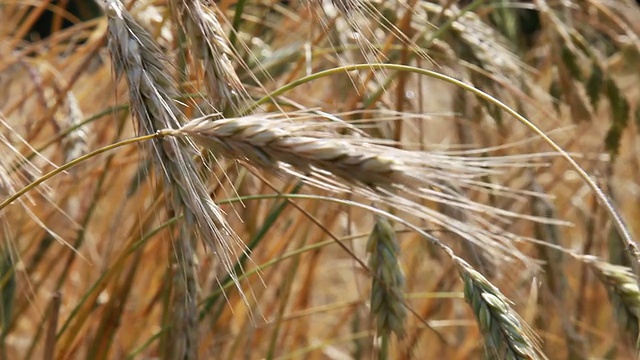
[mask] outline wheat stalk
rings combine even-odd
[[[193,54],[201,61],[204,68],[205,84],[207,91],[206,95],[217,110],[224,111],[229,104],[236,111],[240,111],[238,101],[247,93],[237,75],[231,61],[235,57],[228,40],[214,12],[208,8],[199,0],[172,0],[171,4],[178,14],[178,22],[182,27],[189,40]],[[210,6],[216,7],[213,2]]]
[[[128,83],[132,110],[137,121],[138,131],[142,134],[151,134],[165,128],[179,128],[183,115],[173,100],[177,93],[173,85],[163,61],[164,57],[146,31],[142,29],[124,9],[118,1],[108,1],[109,29],[109,45],[117,75],[124,73]],[[211,199],[204,183],[198,174],[197,166],[192,157],[194,153],[193,145],[189,142],[176,139],[165,139],[153,142],[152,151],[156,165],[160,167],[167,184],[172,184],[173,207],[175,211],[183,212],[186,220],[195,223],[199,238],[220,255],[220,259],[228,271],[232,271],[234,254],[230,253],[232,243],[239,240],[227,222],[222,211]]]
[[[461,192],[451,190],[467,188],[483,191],[484,184],[479,178],[485,175],[498,173],[501,166],[511,167],[532,166],[518,158],[477,158],[398,149],[359,135],[342,135],[330,129],[353,132],[353,128],[338,122],[329,123],[311,119],[315,114],[293,113],[286,117],[281,114],[264,114],[218,120],[217,114],[192,120],[179,129],[167,129],[163,134],[185,137],[218,154],[256,166],[278,171],[295,176],[314,186],[333,191],[355,193],[372,201],[384,203],[411,214],[425,219],[483,247],[487,251],[527,260],[512,244],[512,238],[493,224],[508,223],[508,219],[516,217],[546,221],[541,219],[513,213],[472,201]],[[411,200],[414,196],[467,211],[467,216],[462,221]],[[509,191],[494,188],[497,194],[505,194]]]
[[[155,164],[160,168],[171,199],[169,206],[176,216],[184,217],[176,247],[178,269],[174,297],[173,325],[170,337],[172,348],[168,356],[174,358],[195,358],[197,354],[197,293],[195,267],[193,261],[195,251],[193,240],[199,237],[217,255],[224,268],[237,283],[237,278],[234,273],[234,264],[237,257],[233,245],[241,243],[227,222],[222,211],[211,199],[204,183],[200,177],[193,159],[194,149],[192,143],[176,138],[153,142],[151,150]],[[119,1],[111,0],[107,2],[108,28],[108,41],[114,67],[117,75],[124,75],[128,83],[131,108],[137,123],[138,133],[151,134],[163,128],[178,128],[183,117],[174,100],[177,94],[161,51],[151,37],[127,12]]]

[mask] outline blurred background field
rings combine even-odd
[[[254,114],[269,112],[322,111],[354,124],[371,137],[406,150],[463,153],[471,157],[518,156],[539,166],[507,168],[482,180],[499,189],[512,189],[514,196],[497,196],[491,191],[468,192],[472,201],[523,215],[499,225],[526,260],[482,255],[444,228],[417,216],[407,219],[444,242],[500,289],[533,333],[541,351],[550,359],[630,359],[636,357],[640,300],[633,259],[601,203],[577,172],[543,140],[494,104],[441,79],[391,68],[341,71],[300,84],[295,81],[324,70],[355,64],[389,63],[430,70],[462,81],[495,97],[534,123],[574,158],[610,198],[633,236],[640,236],[640,6],[633,0],[339,1],[124,1],[130,14],[153,38],[172,65],[168,72],[178,88],[187,119],[217,111],[231,119],[250,107]],[[367,209],[346,205],[351,200],[373,205],[365,199],[313,188],[293,178],[205,152],[197,162],[212,199],[225,211],[227,221],[250,250],[250,259],[238,258],[239,286],[235,286],[213,252],[198,242],[193,260],[197,271],[197,322],[186,325],[194,329],[198,340],[179,358],[226,359],[459,359],[503,358],[466,299],[457,265],[417,233],[395,223],[400,266],[407,281],[402,291],[407,312],[401,335],[382,335],[371,309],[372,278],[369,239],[377,218]],[[166,209],[167,189],[145,146],[131,144],[100,154],[69,168],[0,209],[1,359],[174,359],[176,294],[181,285],[176,244],[180,219]],[[107,44],[107,17],[102,3],[90,1],[0,1],[0,202],[42,175],[89,152],[136,136],[127,82],[117,76]],[[213,103],[211,85],[175,6],[200,5],[221,24],[215,42],[228,44],[230,63],[242,86],[232,89],[231,101]],[[427,208],[446,213],[442,203],[425,202]],[[525,219],[529,215],[552,220],[551,224]],[[233,85],[233,79],[221,79],[222,88]],[[323,200],[316,196],[334,197],[346,202]],[[527,194],[534,191],[549,195],[543,198]],[[264,96],[283,88],[277,96]]]

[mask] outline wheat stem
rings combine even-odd
[[[39,177],[27,185],[21,188],[6,199],[0,203],[0,211],[39,185],[55,176],[64,172],[83,162],[91,159],[101,154],[118,148],[124,146],[134,144],[138,144],[142,142],[151,140],[163,136],[160,134],[152,134],[124,140],[116,143],[110,144],[104,147],[95,150],[70,161]]]

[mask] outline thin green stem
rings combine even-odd
[[[0,204],[0,210],[1,210],[31,190],[53,177],[77,165],[98,155],[120,147],[149,140],[163,136],[162,134],[158,133],[149,135],[137,137],[125,140],[100,148],[77,158],[59,167],[40,177],[21,189],[1,203]]]

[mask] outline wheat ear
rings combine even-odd
[[[464,284],[464,294],[476,317],[485,340],[485,349],[489,359],[543,359],[546,357],[541,352],[531,331],[510,306],[510,302],[500,291],[481,274],[460,258],[455,258]]]
[[[236,73],[231,60],[235,57],[226,36],[214,12],[208,8],[199,0],[171,0],[172,7],[177,10],[178,20],[189,40],[193,54],[201,61],[204,68],[205,84],[208,98],[216,109],[222,112],[230,105],[236,112],[240,109],[238,102],[246,92]],[[210,6],[216,6],[212,2]]]
[[[401,150],[359,135],[341,135],[338,130],[352,134],[354,129],[342,123],[319,121],[316,114],[293,113],[286,117],[281,114],[262,114],[237,118],[219,119],[217,115],[206,116],[192,120],[180,128],[167,130],[165,134],[191,139],[214,153],[252,165],[280,171],[300,178],[312,185],[333,191],[354,192],[372,201],[389,205],[443,227],[466,240],[479,245],[484,249],[498,255],[528,259],[516,250],[508,233],[500,232],[496,224],[507,222],[510,217],[528,217],[472,201],[463,192],[451,190],[464,188],[479,189],[486,185],[479,179],[484,175],[496,173],[501,166],[516,167],[527,166],[520,158],[478,158],[446,155],[437,153]],[[416,197],[465,210],[467,215],[460,220],[411,200]]]
[[[547,359],[539,347],[536,335],[511,307],[509,299],[483,275],[462,259],[456,255],[452,249],[443,243],[436,237],[396,216],[388,214],[386,216],[400,222],[423,236],[435,246],[445,253],[455,264],[464,283],[464,292],[465,298],[475,315],[484,338],[486,353],[490,359]]]
[[[615,265],[598,259],[592,256],[584,256],[580,258],[585,261],[601,281],[607,288],[610,300],[613,306],[622,330],[627,332],[632,343],[636,342],[639,334],[640,300],[640,292],[636,275],[632,271],[629,267],[619,265]]]
[[[403,336],[405,332],[404,323],[407,312],[403,300],[403,294],[405,286],[405,278],[399,264],[398,257],[400,251],[397,240],[396,233],[388,219],[379,216],[370,235],[367,246],[367,250],[370,254],[368,264],[374,275],[372,282],[370,310],[371,315],[375,320],[378,332],[380,336],[386,337],[392,332],[399,336]]]
[[[163,129],[178,129],[184,118],[182,112],[178,109],[174,100],[177,94],[164,61],[164,56],[148,33],[138,25],[124,9],[120,1],[110,0],[108,4],[109,26],[109,47],[117,75],[124,73],[128,83],[132,111],[137,122],[138,132],[145,134],[151,134]],[[152,142],[153,157],[168,185],[172,184],[173,209],[183,214],[186,221],[195,224],[193,228],[197,237],[204,241],[207,246],[218,254],[227,271],[233,272],[234,258],[232,243],[240,241],[227,222],[223,212],[212,200],[203,181],[198,174],[197,166],[192,157],[195,152],[194,145],[187,141],[176,139],[164,139]]]
[[[226,270],[235,281],[234,266],[236,256],[232,242],[240,242],[225,219],[223,213],[210,197],[206,187],[199,175],[193,158],[194,146],[184,139],[172,138],[153,142],[151,150],[155,164],[160,169],[171,200],[169,206],[176,216],[184,217],[176,247],[178,270],[174,295],[173,323],[170,337],[172,346],[169,357],[174,358],[195,358],[197,354],[197,293],[195,267],[193,262],[195,239],[200,238],[216,254]],[[131,107],[140,134],[151,134],[163,128],[179,128],[183,116],[173,100],[177,94],[161,51],[148,33],[127,12],[119,1],[111,0],[107,2],[108,28],[108,44],[116,74],[125,76],[128,84]]]

